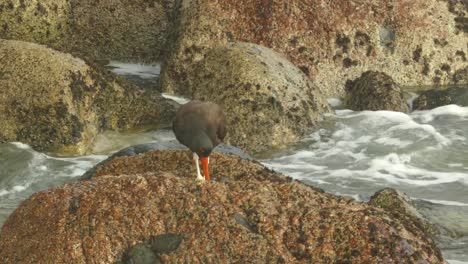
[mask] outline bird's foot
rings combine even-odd
[[[196,184],[199,185],[203,184],[205,181],[206,180],[202,177],[197,177],[196,180]]]
[[[205,177],[204,177],[199,173],[198,172],[196,180],[199,181],[205,181]]]

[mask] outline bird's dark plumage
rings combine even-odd
[[[205,175],[205,179],[209,179],[208,161],[208,157],[213,149],[222,142],[225,137],[227,132],[225,116],[220,106],[211,102],[204,102],[195,100],[181,106],[178,110],[175,118],[173,122],[173,131],[178,141],[189,148],[195,154],[193,159],[196,159],[197,169],[197,177],[199,177],[198,166],[198,157],[200,158]]]
[[[211,142],[213,148],[222,142],[226,135],[226,121],[225,116],[220,106],[211,102],[204,102],[195,100],[181,106],[178,110],[175,118],[173,122],[173,131],[178,141],[185,145],[195,153],[204,155],[197,152],[201,151],[196,147],[200,146],[199,141],[203,139],[204,133]]]

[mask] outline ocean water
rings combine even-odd
[[[438,243],[448,261],[455,264],[468,263],[468,107],[449,105],[426,111],[417,111],[409,114],[387,111],[368,111],[356,112],[342,109],[324,117],[324,121],[313,131],[299,142],[281,150],[260,154],[257,158],[266,166],[335,194],[349,196],[361,201],[367,201],[373,193],[386,187],[396,188],[408,194],[415,202],[420,213],[445,231],[438,239]],[[171,131],[165,130],[126,133],[107,132],[99,136],[91,155],[75,157],[57,157],[44,153],[36,152],[27,145],[17,142],[0,144],[0,226],[19,204],[35,192],[75,180],[87,170],[116,151],[130,145],[154,142],[167,142],[175,139]],[[158,67],[149,68],[138,65],[127,65],[125,74],[136,76],[140,74],[159,76]],[[340,101],[332,98],[329,102],[339,107]],[[118,70],[119,63],[114,63],[114,71]]]

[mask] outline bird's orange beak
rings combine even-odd
[[[205,180],[210,180],[209,170],[208,163],[208,157],[202,157],[200,158],[202,165],[202,167],[205,178]]]

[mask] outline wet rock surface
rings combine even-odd
[[[392,76],[397,84],[407,86],[441,84],[453,83],[453,74],[466,66],[466,58],[468,51],[466,44],[466,19],[467,10],[466,1],[461,0],[455,1],[420,0],[412,1],[392,1],[380,0],[371,2],[363,0],[348,1],[340,4],[315,0],[287,1],[283,0],[261,1],[200,0],[202,1],[185,1],[175,10],[178,17],[171,40],[174,44],[167,57],[161,74],[163,89],[182,92],[190,80],[193,69],[211,48],[230,41],[243,41],[263,45],[283,54],[313,80],[315,84],[324,88],[327,96],[343,96],[346,81],[356,79],[365,71],[371,70],[385,72]]]
[[[240,262],[261,263],[279,262],[288,263],[332,262],[367,263],[445,263],[439,251],[421,227],[402,218],[396,218],[384,210],[346,198],[334,196],[292,180],[270,170],[258,163],[227,155],[214,153],[210,164],[214,180],[200,185],[195,183],[195,174],[189,151],[167,150],[149,152],[131,157],[118,157],[99,170],[92,179],[67,184],[37,193],[21,204],[5,223],[0,234],[0,260],[5,263],[18,262],[46,263],[75,262],[103,262],[108,263],[127,260],[128,252],[152,261],[159,251],[159,261],[166,263],[199,262],[208,263]],[[156,237],[158,243],[167,239],[169,234],[181,236],[180,244],[166,243],[152,248],[150,255],[145,253]],[[229,182],[219,182],[222,177],[228,178]],[[133,247],[143,242],[148,244]]]
[[[115,153],[105,160],[101,162],[81,176],[81,179],[88,179],[95,175],[97,171],[102,167],[106,167],[106,164],[119,157],[130,157],[156,150],[186,150],[189,148],[175,141],[170,142],[141,144],[130,146],[119,151]],[[255,160],[253,158],[238,148],[227,145],[222,143],[213,150],[217,152],[234,155],[246,160]]]
[[[321,114],[329,111],[329,107],[321,90],[310,82],[303,72],[280,55],[272,50],[259,45],[248,43],[230,43],[215,47],[207,53],[203,60],[198,63],[194,72],[190,87],[193,97],[205,101],[212,101],[221,105],[226,115],[229,131],[225,141],[251,152],[261,151],[273,147],[278,147],[296,141],[314,126],[321,118]]]
[[[355,111],[370,110],[376,111],[379,110],[388,110],[393,111],[408,112],[409,108],[404,97],[402,90],[393,80],[390,76],[385,73],[381,72],[368,71],[363,73],[360,77],[355,80],[347,82],[347,93],[344,102],[347,107]]]
[[[86,152],[91,146],[96,134],[105,129],[122,130],[142,126],[165,126],[169,125],[176,109],[174,105],[154,92],[143,90],[98,68],[91,67],[81,59],[36,44],[19,41],[0,40],[0,109],[0,142],[17,141],[29,144],[35,149],[40,151],[57,152],[63,154],[81,154]]]
[[[45,44],[58,50],[75,54],[82,58],[99,59],[105,58],[110,59],[148,61],[157,61],[161,58],[172,23],[172,15],[175,1],[169,0],[161,0],[149,1],[143,0],[119,1],[103,0],[99,1],[89,0],[43,0],[39,1],[9,0],[0,4],[0,38],[13,39]]]
[[[437,88],[426,91],[422,93],[419,97],[414,100],[413,105],[413,110],[426,110],[435,108],[441,106],[452,104],[463,106],[468,106],[468,85],[463,86],[458,86]]]
[[[390,188],[386,188],[382,190],[375,193],[370,199],[369,204],[378,207],[382,208],[387,211],[391,213],[394,218],[403,220],[403,222],[410,222],[414,225],[419,226],[429,234],[426,235],[430,236],[434,235],[438,232],[434,226],[421,214],[418,211],[409,197],[404,193],[394,189]]]

